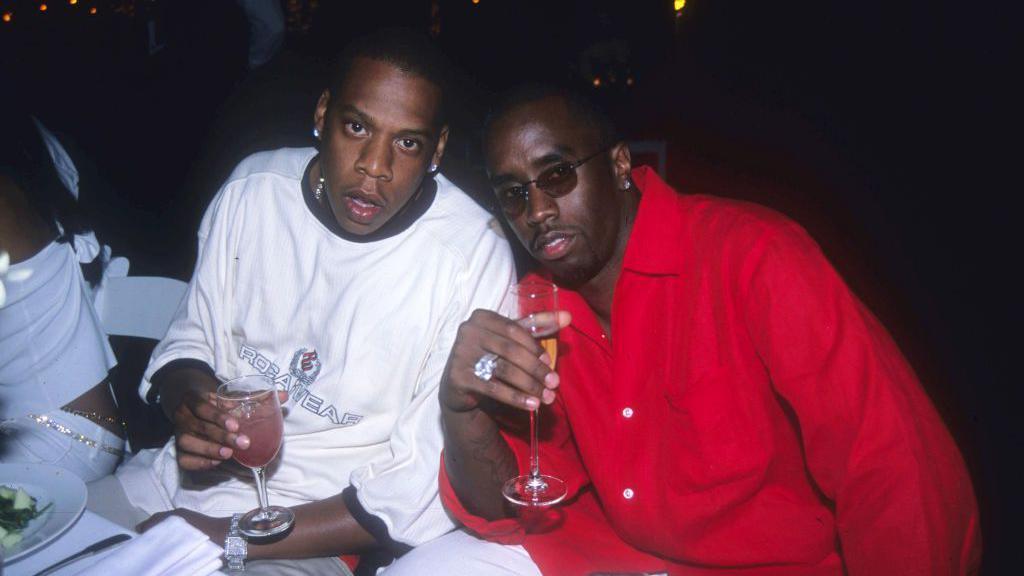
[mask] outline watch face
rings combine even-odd
[[[235,535],[229,535],[225,540],[225,558],[227,561],[228,569],[234,571],[244,570],[244,560],[247,555],[247,543],[241,536]],[[234,530],[237,531],[237,526]]]
[[[239,533],[239,529],[238,525],[241,514],[236,514],[232,516],[228,535],[225,539],[224,549],[229,571],[239,571],[244,570],[244,560],[247,555],[247,543],[243,536]]]
[[[226,555],[245,555],[247,551],[247,542],[240,536],[227,536],[225,543],[225,551]]]

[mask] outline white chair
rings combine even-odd
[[[108,335],[137,337],[161,340],[165,335],[187,289],[187,283],[175,279],[162,277],[127,276],[128,262],[125,258],[114,258],[108,265],[101,282],[95,293],[94,304],[104,330]]]
[[[101,281],[93,292],[93,304],[103,330],[110,336],[122,336],[155,340],[163,339],[187,290],[187,283],[175,279],[159,277],[127,276],[129,264],[124,257],[109,259],[109,249],[105,249],[103,255],[107,261]],[[138,396],[137,389],[152,348],[140,341],[135,343],[121,342],[114,347],[118,357],[118,368],[113,374],[110,386],[120,412],[127,425],[129,444],[133,452],[140,448],[162,446],[170,434],[170,426],[162,416],[159,406],[147,404]]]

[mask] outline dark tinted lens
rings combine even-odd
[[[525,190],[521,186],[516,186],[507,189],[499,190],[497,194],[499,204],[506,214],[512,217],[518,216],[523,210],[526,204]]]
[[[536,181],[538,187],[550,196],[555,197],[563,196],[571,191],[575,188],[577,180],[574,166],[569,163],[560,163],[546,170],[539,175]]]

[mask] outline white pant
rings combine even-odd
[[[526,551],[522,546],[508,546],[482,540],[462,530],[458,530],[415,548],[384,570],[384,576],[420,576],[424,575],[471,576],[541,576],[540,572]]]
[[[112,473],[122,457],[96,446],[91,446],[25,416],[0,423],[0,463],[43,463],[50,464],[69,470],[87,483]],[[57,409],[45,414],[51,421],[72,432],[83,436],[114,451],[125,449],[125,441],[101,426],[85,418]]]

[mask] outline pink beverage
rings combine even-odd
[[[238,432],[247,436],[250,440],[249,449],[234,451],[234,459],[252,470],[259,499],[259,507],[243,515],[238,522],[238,529],[244,535],[251,538],[263,538],[284,532],[294,524],[294,514],[288,508],[270,505],[267,496],[265,468],[277,455],[283,439],[283,417],[276,388],[272,380],[264,375],[249,375],[226,381],[217,388],[217,406],[236,420],[239,427]]]
[[[239,433],[248,436],[250,440],[250,446],[247,450],[234,449],[234,457],[240,464],[252,468],[263,467],[270,463],[276,456],[281,444],[283,432],[283,421],[280,414],[264,417],[249,419],[239,419]]]

